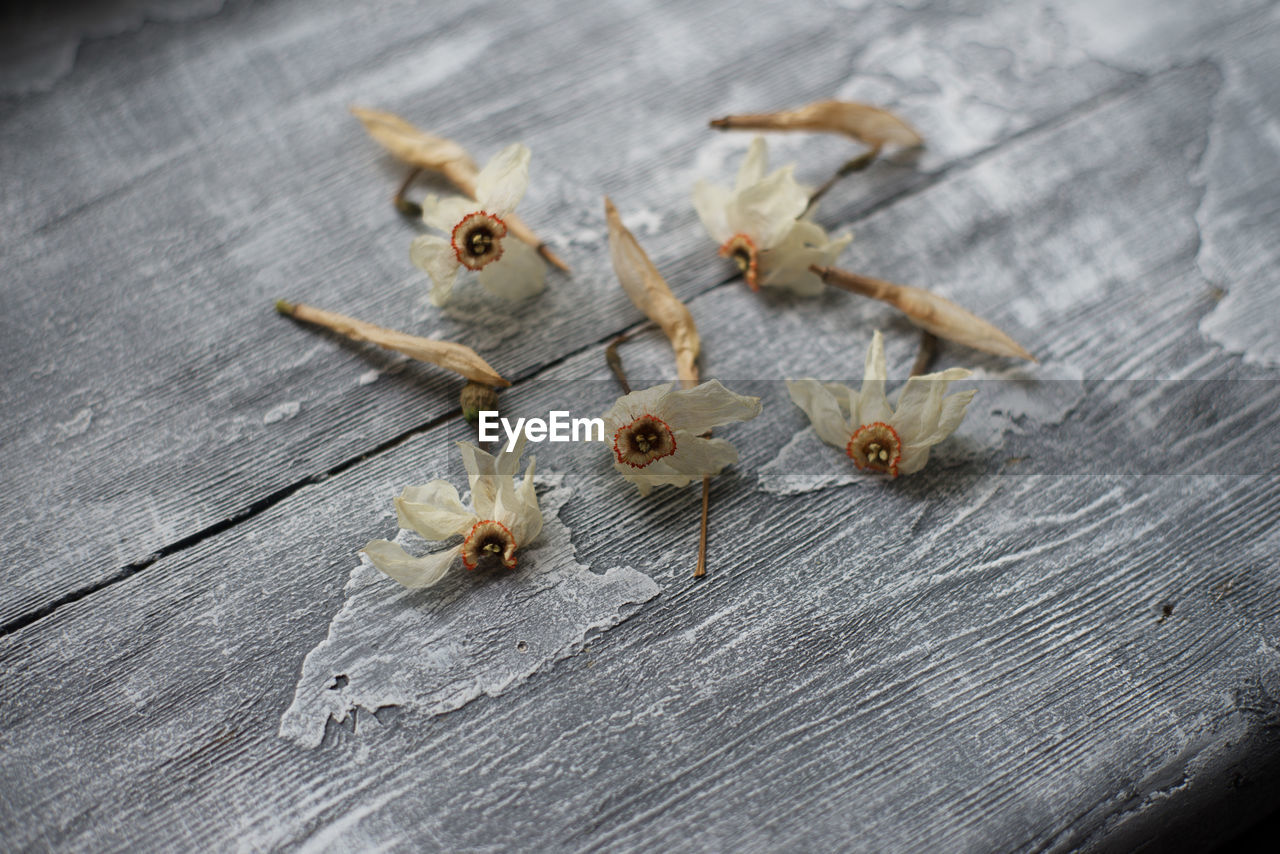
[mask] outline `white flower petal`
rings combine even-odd
[[[684,431],[676,432],[677,450],[675,454],[655,461],[639,470],[615,461],[615,468],[627,480],[635,484],[643,496],[648,495],[653,487],[665,485],[683,487],[705,475],[714,475],[738,460],[738,452],[728,441],[719,438],[705,439]]]
[[[727,225],[726,211],[731,201],[731,195],[726,188],[700,180],[695,185],[693,192],[693,204],[706,230],[717,244],[722,244],[734,235]]]
[[[543,260],[531,246],[509,234],[503,240],[503,256],[496,261],[490,263],[478,272],[480,283],[490,292],[508,300],[522,300],[541,292],[545,288],[546,268]]]
[[[445,304],[451,294],[460,264],[449,241],[433,235],[421,235],[413,240],[410,249],[410,258],[415,265],[427,272],[432,281],[431,302],[437,306]]]
[[[839,407],[841,415],[852,429],[851,417],[857,402],[858,393],[851,388],[842,384],[831,382],[825,382],[821,385],[834,397]]]
[[[611,442],[616,431],[644,415],[652,415],[664,420],[663,415],[665,398],[673,389],[673,383],[664,383],[641,390],[631,392],[619,398],[603,417],[606,429],[606,441]]]
[[[514,511],[515,516],[511,529],[518,542],[523,545],[536,539],[542,528],[543,520],[538,503],[533,479],[536,458],[531,456],[522,482],[514,490],[516,505]]]
[[[529,149],[521,143],[512,143],[494,156],[479,173],[476,182],[476,200],[486,212],[501,217],[514,210],[524,196],[528,183],[528,170],[531,155]]]
[[[809,269],[811,265],[831,265],[852,239],[851,235],[842,235],[832,242],[821,227],[809,220],[797,220],[784,238],[775,247],[760,254],[761,285],[783,287],[803,296],[815,296],[822,292],[824,285],[821,279]]]
[[[888,422],[892,415],[885,392],[887,373],[882,334],[876,329],[866,357],[863,382],[858,399],[857,411],[851,413],[851,424],[862,425],[878,422]]]
[[[751,142],[747,153],[741,165],[735,181],[734,192],[740,192],[748,187],[761,181],[767,170],[767,147],[765,139],[757,135]]]
[[[477,516],[482,519],[492,519],[495,498],[500,485],[499,480],[496,476],[495,457],[475,446],[465,442],[457,442],[467,474],[471,493],[471,502]],[[523,432],[519,441],[523,442]]]
[[[760,250],[770,249],[785,237],[808,206],[808,194],[794,179],[792,165],[779,170],[738,193],[726,213],[728,228],[733,233],[742,233],[751,237]]]
[[[394,501],[400,527],[412,530],[427,540],[444,540],[456,534],[465,533],[478,520],[474,514],[463,507],[456,489],[446,481],[436,480],[424,486],[406,487]]]
[[[823,384],[812,378],[786,381],[789,394],[793,402],[807,414],[818,436],[826,443],[842,449],[846,448],[853,431],[841,412],[837,396],[832,393],[831,384]]]
[[[678,430],[676,434],[677,448],[676,453],[657,461],[660,466],[659,471],[666,470],[671,476],[685,478],[684,482],[676,485],[683,485],[691,478],[717,474],[727,466],[738,462],[739,455],[735,447],[723,438],[703,438],[692,433]]]
[[[898,398],[897,406],[891,421],[905,446],[923,443],[938,431],[947,389],[950,382],[968,377],[972,373],[962,368],[952,368],[942,372],[912,377],[907,382]],[[937,442],[949,435],[949,431],[938,438]],[[953,410],[948,417],[955,418]],[[959,414],[963,417],[963,406]],[[957,427],[960,420],[954,420]]]
[[[477,203],[473,200],[460,196],[447,196],[441,197],[433,194],[427,196],[422,203],[422,218],[425,223],[451,236],[455,226],[469,214],[477,210]]]
[[[931,445],[927,444],[903,446],[899,463],[897,469],[899,475],[911,474],[923,468],[927,461],[930,453]]]
[[[476,515],[482,519],[492,519],[498,490],[506,489],[514,494],[513,476],[518,469],[520,457],[526,444],[526,438],[522,430],[512,451],[507,451],[505,444],[496,457],[467,442],[457,442],[468,475],[472,502]],[[514,503],[514,498],[508,498],[509,503]]]
[[[410,555],[398,544],[385,540],[376,540],[367,544],[363,551],[377,569],[407,588],[421,588],[433,586],[444,576],[461,550],[461,546],[417,558]]]
[[[672,391],[661,402],[661,414],[656,413],[673,431],[688,430],[698,434],[725,424],[748,420],[760,414],[762,406],[759,398],[741,395],[727,389],[717,380],[710,380],[691,389]]]

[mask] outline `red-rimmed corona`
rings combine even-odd
[[[708,438],[703,435],[714,428],[755,417],[761,410],[759,398],[740,395],[728,390],[715,379],[689,389],[678,390],[669,382],[622,396],[603,417],[606,436],[612,436],[613,463],[614,469],[646,495],[657,485],[683,486],[706,475],[714,475],[739,459],[736,449],[723,438]]]
[[[859,469],[870,469],[887,473],[894,477],[898,475],[898,468],[901,458],[902,442],[896,430],[884,421],[861,425],[846,444],[846,452]]]
[[[614,434],[613,447],[617,461],[637,469],[645,467],[657,460],[675,454],[678,446],[674,433],[664,421],[650,414],[645,414],[619,429]]]
[[[426,540],[441,541],[462,536],[461,544],[416,558],[406,552],[398,543],[375,539],[362,550],[377,569],[408,588],[420,588],[435,585],[460,556],[465,569],[472,570],[494,561],[509,569],[517,567],[516,551],[537,539],[543,524],[533,480],[534,464],[532,458],[521,480],[514,478],[525,442],[522,434],[513,447],[493,456],[468,443],[458,443],[471,490],[471,507],[462,505],[457,489],[446,480],[435,480],[423,486],[405,488],[395,502],[399,527],[413,531]]]
[[[926,464],[931,448],[957,429],[975,392],[971,389],[947,395],[948,384],[972,375],[968,370],[957,368],[909,378],[898,397],[896,408],[891,407],[885,394],[886,370],[882,336],[876,331],[866,357],[863,385],[859,391],[834,383],[824,383],[814,379],[787,380],[788,391],[794,403],[807,413],[816,434],[825,442],[843,449],[859,469],[886,473],[893,477],[918,471]]]
[[[410,252],[414,264],[428,273],[432,282],[431,301],[442,306],[449,298],[460,270],[474,271],[484,287],[494,294],[513,300],[526,298],[541,291],[545,285],[545,264],[535,249],[518,239],[506,240],[508,229],[506,218],[512,214],[527,189],[530,152],[524,145],[517,143],[503,149],[477,174],[474,198],[427,196],[422,205],[424,222],[449,237],[426,233],[412,241]]]
[[[479,271],[489,264],[498,261],[503,255],[503,239],[507,233],[507,226],[500,218],[482,210],[467,214],[451,231],[451,245],[458,262],[470,270]]]
[[[463,564],[469,570],[475,570],[484,560],[497,559],[507,568],[514,568],[517,564],[515,554],[518,544],[511,532],[504,524],[496,520],[480,520],[474,524],[465,538],[461,551]]]
[[[747,234],[737,233],[722,244],[719,249],[719,255],[733,260],[750,288],[754,291],[759,291],[758,275],[759,271],[759,252],[754,241]]]

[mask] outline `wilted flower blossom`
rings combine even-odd
[[[695,479],[715,474],[738,460],[738,452],[729,442],[718,438],[705,438],[701,435],[718,426],[753,418],[761,412],[760,398],[740,395],[725,389],[717,379],[686,390],[676,390],[670,382],[622,396],[603,417],[606,442],[611,444],[615,469],[647,495],[655,485],[685,486]]]
[[[809,417],[818,436],[826,443],[842,448],[859,468],[887,473],[891,476],[913,473],[925,465],[931,448],[957,429],[975,392],[971,389],[946,396],[948,383],[971,376],[971,371],[960,368],[910,378],[899,395],[896,409],[891,408],[885,394],[886,366],[881,334],[877,330],[867,355],[863,382],[860,393],[837,383],[822,383],[813,379],[787,380],[790,397]]]
[[[804,295],[813,295],[822,291],[822,282],[808,267],[830,265],[852,239],[847,234],[831,240],[820,226],[802,217],[809,206],[809,191],[794,180],[794,163],[767,174],[767,151],[764,139],[757,136],[753,141],[741,166],[733,190],[701,180],[695,186],[693,194],[694,205],[707,231],[720,245],[720,255],[733,259],[754,291],[761,285],[783,287]]]
[[[501,150],[477,175],[474,200],[461,196],[428,196],[423,203],[423,221],[449,235],[448,239],[435,235],[422,235],[413,241],[410,254],[414,263],[429,274],[433,282],[431,301],[442,306],[449,298],[460,267],[476,271],[482,285],[496,295],[513,300],[522,299],[540,292],[545,286],[545,265],[535,249],[516,239],[507,240],[508,226],[503,218],[512,214],[527,189],[530,152],[523,144],[515,143]]]
[[[460,534],[464,539],[458,546],[415,558],[395,542],[375,539],[362,549],[377,569],[408,588],[423,588],[436,584],[460,555],[464,566],[470,571],[485,563],[515,568],[517,550],[535,539],[541,531],[542,519],[533,483],[534,463],[532,457],[520,483],[514,477],[524,445],[523,435],[512,450],[501,452],[495,457],[468,443],[458,443],[469,479],[472,508],[464,507],[454,486],[445,480],[435,480],[423,486],[405,488],[395,502],[399,527],[414,531],[426,540],[441,541]]]

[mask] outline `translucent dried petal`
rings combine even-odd
[[[416,558],[409,554],[398,544],[385,540],[374,540],[367,544],[363,551],[377,569],[407,588],[421,588],[433,586],[444,576],[459,554],[462,546]]]
[[[411,530],[428,540],[444,540],[456,534],[465,533],[476,520],[476,516],[462,505],[455,487],[443,480],[436,480],[423,486],[405,487],[400,496],[395,499],[398,525],[402,528]]]
[[[531,156],[529,149],[524,144],[514,143],[506,147],[491,159],[477,177],[475,194],[476,200],[486,211],[497,216],[506,216],[517,207],[527,190],[529,164]]]
[[[759,415],[762,409],[760,398],[741,395],[727,389],[717,380],[713,379],[690,389],[672,391],[661,401],[659,409],[665,421],[675,430],[685,430],[700,434],[719,426],[751,419]]]

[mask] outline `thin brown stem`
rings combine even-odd
[[[626,342],[630,337],[629,333],[623,333],[612,340],[605,350],[605,357],[607,363],[622,389],[624,394],[630,394],[631,386],[624,370],[622,360],[617,348],[621,344]]]
[[[704,475],[702,482],[702,491],[701,514],[698,557],[693,577],[700,578],[706,576],[706,567],[709,507],[710,475]]]
[[[848,161],[836,171],[834,175],[816,190],[810,197],[806,213],[811,210],[823,196],[843,178],[865,169],[871,165],[879,155],[882,150],[882,146],[875,146],[862,154]]]
[[[571,273],[571,268],[544,243],[538,243],[536,250],[548,263],[567,274]]]
[[[423,210],[420,205],[407,199],[406,194],[413,181],[423,171],[421,167],[413,167],[402,182],[393,198],[393,204],[399,212],[407,217],[417,218],[422,216]]]
[[[925,373],[937,355],[938,339],[934,334],[926,330],[922,330],[921,340],[917,356],[911,369],[910,376],[914,377]]]

